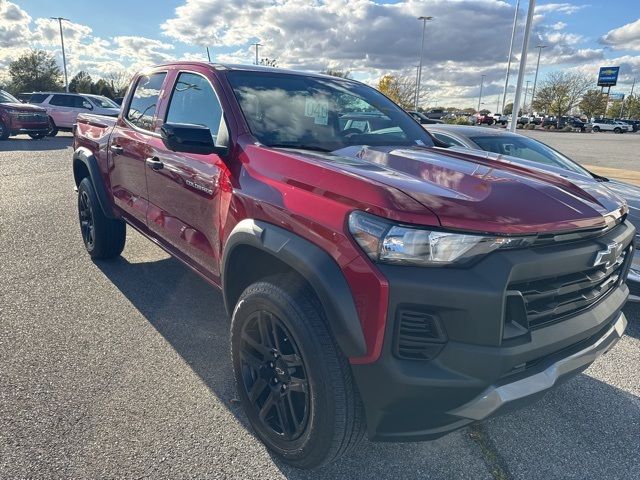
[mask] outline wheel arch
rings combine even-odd
[[[321,248],[305,239],[289,231],[266,222],[250,219],[246,219],[237,224],[229,236],[224,249],[222,265],[222,288],[226,310],[231,314],[239,297],[246,287],[255,281],[270,275],[292,271],[301,277],[311,287],[324,309],[328,327],[341,350],[348,357],[359,357],[367,354],[366,343],[350,288],[337,263]],[[251,266],[252,273],[247,276],[245,268]]]
[[[77,188],[83,178],[88,177],[92,184],[96,193],[100,207],[105,216],[111,219],[115,218],[112,210],[110,206],[111,205],[98,165],[97,160],[91,151],[85,147],[80,147],[73,153],[73,171],[75,184]]]

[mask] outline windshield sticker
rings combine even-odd
[[[328,101],[324,100],[318,100],[311,98],[307,98],[305,106],[305,116],[307,117],[314,118],[314,123],[318,125],[328,125]]]

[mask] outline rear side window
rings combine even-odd
[[[214,141],[216,143],[222,120],[222,107],[209,81],[204,77],[197,74],[184,72],[179,75],[174,88],[171,99],[166,119],[166,123],[176,123],[195,124],[209,127]]]
[[[73,107],[74,106],[73,97],[69,95],[53,95],[49,102],[50,105],[59,106],[69,107]]]
[[[153,131],[153,121],[163,83],[166,76],[166,72],[160,72],[145,76],[141,76],[138,80],[129,107],[126,117],[129,122],[141,129]]]
[[[39,104],[43,102],[48,96],[49,98],[49,94],[43,94],[35,93],[30,95],[28,102],[34,104]]]

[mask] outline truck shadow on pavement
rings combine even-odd
[[[640,398],[586,375],[582,374],[552,392],[530,408],[485,422],[480,428],[465,429],[432,442],[395,444],[365,442],[348,457],[314,472],[298,471],[273,459],[283,475],[290,479],[379,478],[508,478],[630,478],[631,472],[639,473],[637,460],[640,456]],[[176,260],[169,258],[151,262],[131,263],[123,256],[114,261],[97,263],[98,267],[167,341],[247,430],[252,432],[240,406],[235,401],[235,390],[229,355],[229,322],[220,293]],[[637,320],[630,320],[630,329],[637,335]]]
[[[0,141],[0,152],[7,151],[42,151],[63,150],[71,146],[73,141],[73,137],[69,135],[52,137],[47,137],[43,139],[34,140],[27,136],[22,135],[17,137],[11,137],[4,141]]]

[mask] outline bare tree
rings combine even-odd
[[[262,58],[260,61],[260,65],[265,66],[274,67],[278,67],[277,63],[277,59],[273,58],[272,59],[266,58]]]
[[[549,73],[542,84],[536,99],[537,102],[543,97],[543,102],[548,104],[549,112],[555,114],[559,126],[561,117],[567,115],[572,109],[576,107],[584,95],[592,84],[592,79],[579,74],[559,71]]]
[[[378,83],[378,90],[387,96],[405,110],[411,110],[414,106],[416,86],[416,80],[414,76],[410,74],[402,74],[394,75],[389,74],[382,76]],[[418,104],[425,104],[428,96],[425,90],[421,88]]]
[[[323,74],[341,78],[351,78],[351,72],[347,70],[330,69],[326,69],[326,70],[319,72]]]
[[[123,70],[118,71],[113,71],[108,74],[105,79],[111,88],[115,97],[123,97],[130,83],[131,75],[127,72]]]

